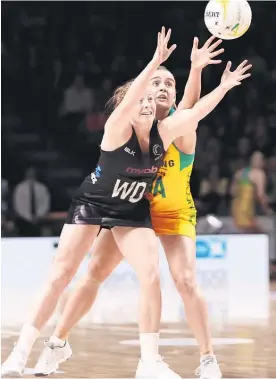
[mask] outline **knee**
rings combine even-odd
[[[140,276],[140,283],[141,287],[148,287],[146,288],[160,286],[160,279],[159,266],[152,265],[148,265],[148,266],[144,268],[143,272]]]
[[[86,281],[91,284],[95,284],[96,283],[100,284],[109,276],[113,269],[113,266],[112,268],[107,264],[103,264],[101,261],[97,260],[93,260],[89,266],[89,268],[86,277]]]
[[[58,262],[54,262],[54,266],[53,266],[51,275],[50,276],[49,285],[58,293],[62,291],[70,282],[75,274],[76,270],[74,266],[67,263]]]
[[[191,271],[185,270],[187,271],[182,271],[174,275],[174,281],[177,289],[179,293],[183,296],[193,296],[197,289],[196,274]]]

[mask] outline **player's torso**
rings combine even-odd
[[[192,171],[194,158],[194,154],[185,154],[179,151],[174,144],[171,144],[168,149],[163,160],[163,164],[160,168],[151,188],[151,210],[152,214],[163,213],[171,214],[186,213],[195,217],[196,212],[192,196],[190,190],[190,179]]]
[[[83,194],[85,198],[97,203],[110,205],[128,209],[133,205],[143,200],[145,191],[151,185],[156,174],[162,163],[164,152],[162,141],[155,125],[154,125],[151,132],[149,150],[148,154],[143,154],[140,148],[137,137],[134,130],[131,137],[127,143],[121,147],[113,151],[101,151],[101,155],[95,171],[85,179],[79,190],[79,194]]]

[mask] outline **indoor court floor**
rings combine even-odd
[[[51,376],[55,378],[133,378],[139,356],[139,348],[137,338],[138,334],[137,325],[91,325],[91,327],[77,326],[71,334],[70,342],[73,350],[73,355],[70,360],[60,366],[60,372]],[[266,324],[253,324],[250,320],[242,325],[212,325],[212,333],[215,351],[223,374],[223,378],[276,378],[276,299],[275,292],[271,292],[271,316]],[[199,356],[196,343],[187,325],[179,324],[167,325],[163,324],[160,337],[160,353],[174,370],[184,378],[195,378],[195,371],[199,362]],[[6,359],[17,337],[18,329],[8,328],[2,328],[2,361]],[[35,365],[37,359],[43,348],[43,337],[49,337],[52,328],[44,331],[42,338],[37,341],[28,363],[28,368],[24,377],[33,377],[31,368]]]

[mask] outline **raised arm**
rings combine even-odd
[[[249,77],[252,74],[246,73],[252,66],[247,64],[247,59],[239,65],[235,71],[231,72],[230,70],[231,66],[231,62],[228,62],[222,76],[220,85],[211,92],[202,98],[195,104],[193,108],[177,112],[172,116],[167,118],[161,122],[159,128],[165,147],[169,146],[170,143],[180,136],[184,136],[196,130],[199,121],[207,116],[221,101],[229,90],[236,86],[240,85],[242,80]]]
[[[266,179],[265,172],[262,170],[256,170],[253,175],[254,182],[256,187],[256,194],[259,201],[262,207],[264,212],[269,215],[273,213],[269,205],[268,196],[267,198],[266,191]]]
[[[120,129],[123,134],[123,128],[129,128],[129,122],[131,119],[134,106],[136,106],[139,101],[143,96],[149,81],[151,77],[160,64],[167,60],[173,51],[176,47],[176,45],[172,45],[169,49],[167,46],[170,38],[171,32],[170,28],[166,35],[165,30],[163,26],[162,29],[158,34],[157,48],[152,59],[142,72],[138,75],[132,83],[127,92],[124,98],[120,104],[116,107],[107,121],[105,126],[105,130],[110,130],[110,132],[114,131],[115,134],[118,134],[118,128],[113,128],[116,127],[119,121],[120,125]]]
[[[218,40],[215,42],[216,37],[212,36],[205,43],[201,48],[198,47],[199,41],[197,37],[194,38],[192,50],[190,58],[191,60],[191,68],[182,99],[178,105],[177,109],[180,110],[188,109],[194,106],[196,102],[200,99],[201,89],[201,81],[202,71],[207,65],[212,64],[218,64],[222,61],[214,58],[224,52],[224,49],[215,50],[222,42],[222,40]]]

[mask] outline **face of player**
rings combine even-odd
[[[152,93],[148,93],[140,101],[137,105],[137,107],[134,113],[135,115],[132,120],[133,124],[143,123],[147,122],[152,124],[155,118],[156,106],[153,94]]]
[[[150,80],[150,82],[148,87],[154,96],[155,98],[157,110],[160,106],[163,109],[170,109],[174,104],[176,100],[176,89],[175,85],[176,85],[174,77],[169,71],[163,70],[157,70]]]
[[[262,168],[264,167],[264,160],[263,156],[261,152],[255,152],[252,156],[251,160],[251,164],[253,168],[263,169]]]

